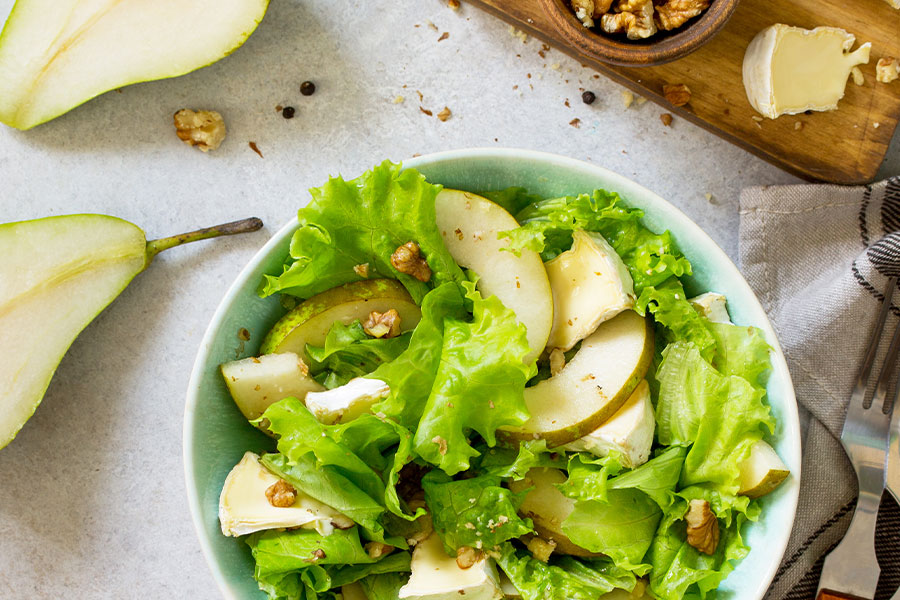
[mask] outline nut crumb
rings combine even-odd
[[[763,117],[755,115],[751,116],[751,119],[757,122],[758,123],[763,121]]]
[[[900,60],[894,57],[881,57],[876,64],[876,81],[883,83],[889,83],[900,78]]]
[[[255,141],[250,141],[249,143],[248,141],[248,146],[257,154],[258,154],[260,158],[264,158],[264,157],[257,145]]]
[[[804,125],[803,122],[799,121],[798,121],[794,123],[794,130],[798,131],[802,129]]]
[[[873,122],[873,128],[878,129],[880,127],[880,123],[878,122]]]
[[[446,455],[448,448],[448,444],[446,440],[440,436],[435,436],[430,442],[437,444],[439,453],[443,456]]]
[[[582,121],[578,118],[573,118],[568,124],[576,128],[580,128],[581,122]]]
[[[443,32],[437,41],[440,42],[445,40],[449,38],[449,32]]]
[[[286,508],[292,506],[296,500],[297,492],[295,488],[288,482],[283,479],[279,479],[278,481],[267,488],[265,494],[271,506],[282,508]]]
[[[669,127],[670,127],[673,121],[673,116],[669,113],[664,113],[660,115],[660,120],[664,126]]]
[[[565,356],[563,352],[560,348],[555,348],[550,352],[549,359],[551,376],[555,376],[565,368]]]
[[[515,37],[519,38],[523,44],[528,42],[528,36],[525,32],[520,30],[516,28],[512,25],[509,25],[508,29],[509,33]]]
[[[624,106],[627,110],[631,106],[634,101],[635,97],[631,91],[626,89],[621,91]]]
[[[438,27],[429,19],[426,19],[426,25],[430,28],[435,31],[438,31]]]
[[[390,309],[383,313],[372,311],[363,325],[363,329],[366,334],[375,338],[393,338],[400,335],[400,331],[401,317],[396,309]]]
[[[217,149],[221,144],[226,135],[226,129],[224,121],[221,115],[215,111],[181,109],[175,113],[173,118],[177,136],[187,145],[196,147],[204,152]]]
[[[635,99],[635,104],[638,106],[642,105],[647,102],[647,98],[646,98],[642,96],[637,96]]]
[[[430,110],[424,108],[424,107],[421,106],[419,107],[421,112],[430,117],[431,116],[433,116],[433,112]]]
[[[668,102],[677,107],[683,106],[689,103],[691,99],[691,92],[686,84],[681,83],[681,84],[664,85],[663,90],[664,96]]]
[[[361,263],[363,264],[358,264],[353,267],[354,272],[359,276],[364,278],[368,278],[370,270],[369,263]]]
[[[851,70],[852,79],[856,86],[860,86],[864,85],[865,81],[864,75],[862,71],[858,66],[854,66]]]
[[[459,568],[464,570],[470,568],[483,558],[483,552],[469,546],[462,546],[457,549],[456,563]]]
[[[531,552],[534,558],[542,562],[547,563],[557,545],[555,541],[551,540],[547,540],[534,536],[526,544],[527,549]]]
[[[428,282],[431,278],[432,272],[425,259],[421,254],[420,248],[417,243],[411,241],[397,248],[391,256],[391,263],[397,271],[409,275],[423,282]]]
[[[450,118],[452,114],[450,108],[445,106],[442,110],[438,112],[436,116],[440,121],[445,122]]]
[[[400,104],[404,102],[405,101],[405,97],[401,95],[397,95],[393,100],[393,104]]]
[[[708,500],[694,499],[689,502],[689,508],[685,516],[685,520],[687,524],[687,542],[699,551],[708,555],[714,554],[718,545],[720,532],[716,515],[712,512]]]

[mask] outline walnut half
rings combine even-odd
[[[689,508],[685,516],[685,520],[687,524],[687,540],[690,545],[703,553],[710,555],[714,554],[717,548],[720,534],[717,516],[712,512],[708,500],[694,499],[689,502]]]
[[[883,57],[878,60],[876,67],[876,81],[884,83],[889,83],[900,78],[900,60],[893,57]]]
[[[660,29],[667,30],[671,30],[680,27],[692,18],[697,16],[709,7],[709,0],[668,0],[664,3],[656,6],[655,22]]]
[[[287,508],[293,505],[296,500],[297,492],[295,488],[287,481],[281,479],[267,488],[265,493],[270,504],[275,507]]]
[[[376,311],[372,311],[369,315],[368,319],[363,323],[363,329],[366,334],[375,338],[392,338],[398,336],[400,332],[401,317],[396,309],[390,309],[384,313],[380,313]]]
[[[425,259],[421,254],[420,248],[417,243],[410,241],[397,248],[391,256],[391,263],[399,272],[410,275],[422,282],[428,282],[431,278],[432,272]]]
[[[614,12],[604,14],[601,18],[601,29],[607,33],[618,33],[625,32],[628,39],[636,40],[648,38],[657,32],[657,27],[654,21],[654,6],[652,0],[618,0],[614,6]]]
[[[483,552],[472,547],[468,546],[462,546],[457,549],[456,562],[458,567],[464,570],[470,568],[483,558]]]
[[[173,118],[177,136],[189,146],[195,146],[203,152],[216,149],[220,146],[226,135],[226,130],[223,118],[218,112],[205,110],[195,111],[188,109],[182,109],[175,113]]]

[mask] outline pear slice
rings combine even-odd
[[[353,282],[327,290],[304,301],[281,318],[263,339],[260,350],[262,354],[293,352],[308,362],[307,345],[322,346],[331,327],[336,321],[348,325],[355,320],[365,321],[372,311],[383,313],[394,308],[399,312],[401,332],[414,329],[421,317],[421,311],[402,285],[391,279],[373,279]]]
[[[519,225],[515,218],[500,206],[481,196],[457,190],[444,189],[438,194],[435,203],[437,225],[449,253],[460,266],[472,270],[479,276],[478,287],[485,297],[495,295],[507,309],[512,310],[527,330],[527,338],[531,352],[526,358],[526,362],[534,360],[545,348],[553,322],[553,299],[548,278],[539,254],[530,250],[523,250],[518,254],[502,249],[510,246],[507,238],[497,239],[500,232],[516,229]]]
[[[295,397],[303,400],[309,392],[324,391],[324,387],[309,376],[307,365],[294,353],[270,354],[225,363],[221,367],[221,372],[231,395],[240,410],[248,420],[254,420],[260,417],[269,406],[284,398]]]
[[[556,375],[524,390],[525,403],[531,417],[522,427],[501,429],[498,433],[507,440],[545,439],[550,447],[561,446],[585,436],[602,425],[620,409],[644,377],[652,361],[654,349],[653,322],[628,309],[602,325],[585,339],[573,359]]]
[[[501,590],[507,599],[521,600],[521,594],[509,578],[503,571],[499,571],[499,582]]]
[[[0,37],[0,121],[19,129],[28,129],[58,116],[104,92],[134,83],[178,76],[210,64],[226,56],[241,46],[254,30],[266,12],[268,0],[17,0]]]
[[[634,306],[635,296],[632,278],[624,262],[603,237],[598,234],[589,234],[581,230],[573,232],[573,244],[571,248],[545,264],[553,295],[554,309],[554,320],[547,346],[567,351],[597,328],[599,324]]]
[[[8,342],[0,351],[0,449],[7,445],[37,408],[61,359],[78,334],[163,250],[186,242],[259,229],[263,223],[257,219],[250,219],[147,243],[143,232],[136,226],[124,220],[102,215],[71,215],[0,225],[0,330]]]
[[[607,421],[591,433],[564,446],[565,450],[576,452],[587,452],[600,457],[607,456],[611,450],[621,453],[623,466],[630,468],[634,468],[648,461],[655,431],[655,417],[647,379],[641,381],[620,409]]]
[[[352,379],[344,385],[325,391],[318,391],[307,393],[305,400],[306,406],[320,422],[330,425],[336,423],[346,423],[369,411],[374,404],[388,396],[390,392],[388,385],[381,380],[360,377]]]
[[[772,447],[762,439],[753,445],[747,459],[740,466],[740,488],[738,493],[753,498],[758,498],[771,492],[779,486],[790,474],[789,470]]]
[[[568,476],[562,471],[555,468],[531,468],[523,479],[510,481],[509,488],[513,493],[519,493],[530,488],[519,509],[519,514],[532,519],[536,533],[542,538],[556,543],[555,552],[583,557],[601,556],[575,544],[562,532],[562,524],[574,510],[575,500],[564,495],[556,486],[565,482]]]
[[[220,497],[219,516],[222,534],[235,537],[267,529],[297,527],[316,530],[323,535],[330,535],[336,526],[343,527],[352,526],[352,521],[332,508],[297,490],[297,496],[292,507],[274,507],[267,498],[266,490],[279,481],[279,477],[268,471],[259,461],[259,456],[252,452],[246,452],[239,463],[234,467],[226,478]]]
[[[712,322],[718,323],[731,324],[730,316],[727,310],[727,301],[724,295],[714,292],[706,292],[688,300],[689,302],[699,314]]]

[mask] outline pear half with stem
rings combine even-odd
[[[218,61],[240,47],[256,28],[266,12],[269,0],[17,0],[0,36],[0,121],[18,129],[28,129],[54,118],[104,92],[134,83],[178,76]]]
[[[142,230],[129,222],[111,216],[84,214],[46,218],[0,225],[0,329],[6,342],[0,349],[0,449],[6,446],[36,410],[60,361],[76,337],[128,284],[136,275],[145,269],[159,252],[181,244],[208,238],[257,230],[263,226],[259,219],[249,219],[148,242]]]

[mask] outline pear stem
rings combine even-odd
[[[259,218],[253,217],[197,230],[148,242],[146,253],[148,265],[160,252],[180,245],[193,242],[222,236],[233,235],[257,231],[263,227],[263,223]]]

